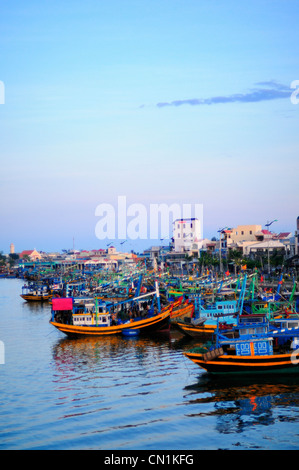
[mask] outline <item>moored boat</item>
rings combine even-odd
[[[51,292],[49,292],[48,288],[45,286],[26,285],[22,287],[22,293],[20,296],[25,300],[29,302],[40,301],[46,301],[50,300],[52,296]]]
[[[181,299],[174,301],[172,305],[171,320],[171,324],[176,323],[180,319],[182,318],[186,320],[188,318],[192,319],[191,318],[194,312],[194,304],[189,302],[189,300],[185,300],[184,302],[182,298]]]
[[[50,323],[56,328],[70,337],[105,335],[111,335],[120,334],[126,330],[138,330],[140,334],[161,330],[169,328],[170,315],[172,310],[171,304],[160,310],[159,293],[158,285],[157,290],[153,292],[143,295],[115,304],[96,299],[87,299],[85,302],[82,298],[77,302],[72,298],[61,298],[52,300],[52,317]],[[126,315],[121,307],[129,305],[134,302],[135,305],[142,304],[143,308],[137,311],[132,308],[126,309]],[[148,297],[156,297],[157,307],[152,300],[151,307],[147,304]]]
[[[144,318],[135,318],[130,320],[124,321],[121,320],[114,324],[113,314],[108,311],[101,314],[96,315],[95,310],[86,315],[87,311],[82,314],[73,314],[72,310],[64,310],[64,316],[68,315],[70,322],[58,321],[54,318],[50,323],[60,331],[71,337],[85,336],[108,335],[120,334],[125,330],[139,330],[140,334],[163,329],[169,328],[169,322],[171,307],[169,307],[157,314],[149,314]],[[58,312],[55,300],[57,299],[53,299],[53,304],[54,312]],[[66,299],[58,299],[62,301]]]
[[[269,323],[266,317],[254,315],[247,315],[239,322],[237,327],[223,334],[218,331],[216,335],[216,343],[214,347],[210,348],[204,345],[184,353],[186,357],[205,370],[210,373],[218,374],[237,373],[271,373],[294,372],[299,373],[298,328],[294,329],[283,330],[279,329],[275,330],[269,327]],[[293,340],[289,343],[282,346],[275,340],[286,335]]]
[[[244,297],[245,293],[247,276],[245,276],[243,280],[242,286],[238,300],[231,299],[229,300],[218,300],[211,302],[202,301],[200,297],[195,301],[195,307],[194,316],[182,319],[181,317],[176,323],[176,327],[184,334],[191,337],[203,337],[207,336],[211,337],[216,332],[217,328],[223,330],[228,329],[237,324],[237,317],[243,309]]]
[[[214,321],[207,321],[206,317],[202,317],[197,320],[196,324],[192,323],[192,318],[185,318],[183,322],[179,320],[174,323],[175,327],[179,330],[185,335],[194,338],[207,337],[205,336],[211,337],[215,334],[217,327],[217,323],[215,318]],[[220,325],[220,329],[226,329],[229,327],[225,322],[225,317],[221,317],[224,321]]]
[[[195,337],[210,336],[214,334],[217,328],[217,324],[221,329],[226,329],[236,325],[238,313],[242,311],[243,299],[241,295],[239,301],[233,300],[221,300],[210,303],[199,303],[192,317],[190,316],[183,319],[182,316],[176,321],[176,327],[184,334],[188,336]]]
[[[271,354],[260,356],[254,355],[244,356],[233,354],[224,354],[222,349],[220,348],[207,357],[206,354],[193,352],[184,353],[186,356],[196,364],[210,373],[255,373],[259,372],[263,373],[294,372],[299,373],[298,360],[298,355],[296,351],[292,351],[284,354]]]

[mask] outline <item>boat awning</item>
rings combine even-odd
[[[53,298],[52,301],[52,307],[53,311],[72,310],[73,306],[73,299],[71,298],[56,298],[58,299]]]

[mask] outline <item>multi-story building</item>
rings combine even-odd
[[[273,233],[268,230],[262,229],[261,225],[240,225],[236,228],[228,229],[222,231],[223,236],[222,243],[222,249],[225,250],[235,249],[241,251],[244,255],[251,256],[264,252],[268,252],[268,253],[280,251],[284,252],[288,255],[291,251],[291,243],[292,233],[288,232],[284,232],[277,234]]]
[[[196,218],[187,218],[185,219],[178,219],[173,222],[173,235],[174,251],[179,252],[190,251],[193,243],[199,241],[202,237],[202,230],[200,220]]]
[[[27,257],[32,261],[40,260],[42,258],[41,254],[34,249],[35,250],[25,250],[20,253],[19,256],[20,259],[23,259],[25,255]]]
[[[262,233],[262,225],[238,225],[237,228],[230,228],[223,231],[225,241],[226,239],[226,244],[227,248],[234,244],[238,244],[239,242],[248,241],[252,241],[257,242],[257,235]]]

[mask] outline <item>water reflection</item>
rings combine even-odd
[[[244,449],[262,446],[269,448],[298,448],[299,390],[297,376],[268,377],[213,377],[208,375],[183,355],[184,351],[193,348],[197,342],[173,331],[167,336],[156,335],[149,337],[127,338],[120,336],[99,337],[70,340],[49,324],[51,306],[46,303],[27,303],[20,298],[21,282],[4,280],[0,283],[1,331],[1,340],[5,342],[7,363],[2,369],[1,392],[1,414],[4,418],[0,427],[3,436],[1,448],[78,449],[167,449],[180,449],[233,448],[237,445]]]
[[[125,338],[121,336],[93,337],[74,339],[63,338],[54,345],[52,351],[54,362],[57,370],[64,374],[78,374],[83,373],[91,375],[96,372],[106,376],[113,374],[115,379],[121,377],[122,380],[129,375],[137,374],[136,376],[154,371],[157,375],[170,373],[171,369],[174,365],[172,356],[169,354],[169,350],[173,348],[171,337],[161,336],[154,337],[145,337]]]
[[[257,424],[267,426],[273,424],[279,417],[277,410],[282,407],[284,408],[291,407],[298,412],[299,402],[299,377],[290,375],[275,376],[259,376],[258,378],[253,376],[213,376],[203,372],[199,377],[197,383],[184,388],[187,393],[186,397],[191,405],[200,405],[204,403],[214,404],[212,408],[208,411],[209,416],[217,416],[217,431],[225,434],[241,432],[248,428]]]
[[[48,314],[50,320],[51,306],[48,302],[31,302],[23,301],[21,305],[23,310],[26,312],[35,313],[37,314],[44,313]]]

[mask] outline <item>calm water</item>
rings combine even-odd
[[[48,304],[32,304],[24,302],[20,296],[23,281],[12,279],[0,279],[0,337],[5,349],[4,364],[0,364],[0,449],[100,449],[131,450],[276,449],[299,449],[299,378],[292,377],[248,379],[219,379],[211,378],[181,354],[195,344],[174,333],[164,337],[132,338],[113,337],[70,340],[49,324],[50,308]]]

